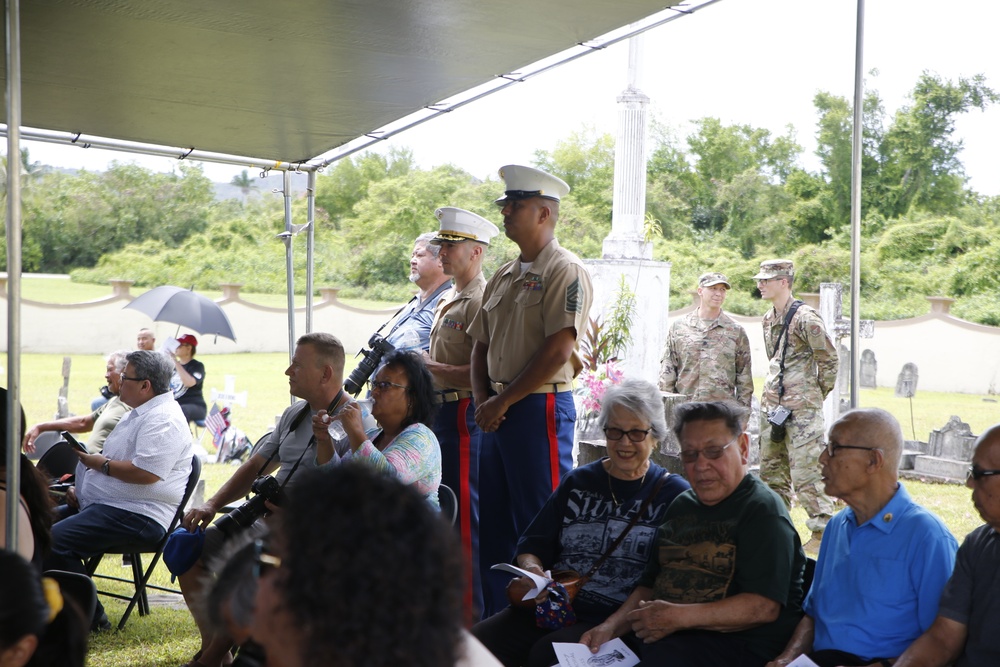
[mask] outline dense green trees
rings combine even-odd
[[[65,272],[77,267],[94,266],[102,256],[133,243],[149,242],[162,247],[173,247],[191,235],[206,229],[213,200],[211,183],[199,167],[181,163],[177,171],[169,174],[155,173],[134,164],[115,164],[104,173],[82,171],[76,175],[35,170],[38,175],[29,178],[23,189],[22,209],[23,225],[23,266],[25,271]]]
[[[761,313],[751,279],[761,258],[787,255],[798,265],[797,291],[816,291],[821,281],[848,281],[852,104],[843,98],[823,91],[815,95],[818,170],[811,172],[800,167],[801,150],[791,126],[781,135],[743,124],[726,125],[716,118],[699,118],[684,138],[663,124],[652,124],[648,164],[647,223],[656,228],[655,258],[672,262],[671,307],[687,305],[696,276],[710,268],[728,273],[735,287],[727,304],[736,312]],[[967,188],[959,142],[953,137],[956,117],[998,101],[982,76],[947,81],[926,72],[915,84],[909,103],[889,116],[876,90],[869,91],[864,102],[862,313],[865,317],[902,317],[925,313],[925,295],[950,295],[959,299],[952,312],[976,321],[1000,324],[1000,305],[994,297],[1000,274],[1000,197],[983,197]],[[147,286],[168,282],[208,289],[223,281],[245,282],[247,291],[284,290],[284,246],[274,236],[284,228],[280,198],[264,196],[214,203],[210,184],[199,168],[182,163],[173,174],[155,174],[132,164],[116,164],[104,174],[47,172],[24,155],[24,267],[30,271],[74,271],[75,278],[96,281],[125,276]],[[433,209],[450,204],[474,211],[501,224],[494,200],[502,186],[495,178],[482,182],[453,165],[420,169],[409,150],[395,150],[384,155],[365,153],[340,160],[317,178],[316,283],[340,286],[349,294],[397,300],[412,292],[405,275],[414,236],[436,228]],[[558,233],[562,243],[584,257],[598,257],[612,221],[614,138],[585,127],[535,155],[535,164],[564,178],[573,189],[562,205]],[[501,235],[486,256],[487,273],[515,255],[515,247]],[[255,186],[246,172],[231,182],[248,195]],[[305,256],[301,237],[295,240],[297,270],[301,272]],[[304,201],[295,201],[296,222],[304,221]]]

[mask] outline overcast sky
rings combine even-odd
[[[856,0],[726,0],[645,34],[641,88],[651,99],[651,115],[685,135],[692,119],[713,115],[726,123],[744,123],[782,133],[790,123],[803,150],[802,165],[816,170],[814,94],[821,90],[853,98]],[[614,134],[617,116],[615,97],[625,88],[628,47],[622,44],[597,52],[408,131],[379,145],[411,147],[419,164],[425,168],[451,162],[482,178],[495,174],[499,165],[531,162],[537,149],[551,150],[559,140],[586,126]],[[994,88],[1000,90],[1000,51],[996,46],[995,31],[1000,22],[1000,4],[992,0],[868,0],[866,7],[864,70],[878,69],[878,76],[867,76],[868,89],[878,89],[890,113],[902,105],[921,72],[927,70],[949,79],[983,73]],[[974,111],[958,119],[956,135],[966,143],[961,155],[972,187],[983,194],[1000,194],[1000,105],[984,112]],[[135,161],[155,169],[171,170],[174,160],[26,142],[33,159],[50,165],[103,169],[110,160]],[[227,181],[242,168],[206,164],[206,172],[213,180]]]

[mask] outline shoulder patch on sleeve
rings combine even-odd
[[[579,277],[566,287],[565,298],[565,311],[571,313],[578,313],[582,311],[581,292],[581,287]]]

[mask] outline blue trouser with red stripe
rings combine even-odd
[[[546,394],[531,394],[511,406],[497,432],[483,434],[480,459],[480,558],[483,587],[484,619],[507,606],[505,587],[511,576],[489,570],[494,563],[511,562],[515,552],[517,540],[559,483],[560,478],[572,468],[573,433],[576,413],[571,391]]]
[[[442,404],[436,418],[433,430],[440,444],[442,456],[442,481],[456,493],[458,508],[456,525],[459,530],[466,566],[464,607],[468,618],[473,621],[478,620],[483,606],[479,567],[479,477],[481,432],[474,420],[475,406],[470,398],[462,399]]]

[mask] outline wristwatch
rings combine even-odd
[[[110,476],[110,467],[111,459],[105,459],[105,461],[100,468],[105,475]]]

